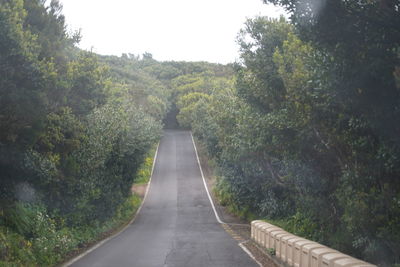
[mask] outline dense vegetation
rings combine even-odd
[[[131,194],[131,183],[143,183],[148,178],[152,160],[150,155],[161,135],[163,120],[169,110],[166,121],[167,126],[175,127],[177,110],[175,103],[176,93],[173,89],[185,84],[187,88],[176,89],[188,92],[201,87],[209,94],[220,79],[213,76],[224,76],[226,71],[232,76],[232,68],[203,62],[196,63],[178,62],[157,62],[148,52],[141,56],[126,53],[120,57],[98,55],[78,49],[76,45],[80,39],[80,32],[68,34],[61,5],[55,0],[47,6],[44,0],[25,1],[21,0],[0,0],[0,260],[0,266],[45,266],[54,265],[76,249],[96,240],[105,233],[130,219],[140,202],[137,196]]]
[[[47,7],[44,0],[0,0],[0,265],[53,265],[74,249],[96,239],[98,235],[130,217],[139,201],[130,193],[131,183],[145,181],[151,159],[147,155],[161,135],[162,126],[190,128],[217,165],[218,177],[216,192],[221,202],[243,217],[268,219],[294,233],[323,243],[366,260],[385,265],[399,263],[400,239],[400,113],[400,31],[399,1],[264,0],[282,6],[291,14],[290,20],[259,17],[248,20],[238,37],[241,61],[227,66],[202,62],[158,62],[148,53],[143,55],[101,56],[77,49],[80,33],[68,33],[59,3],[53,0]]]
[[[0,0],[0,7],[0,212],[0,265],[45,266],[55,264],[68,252],[93,240],[101,233],[117,225],[120,220],[128,220],[139,202],[131,193],[130,187],[149,150],[159,139],[162,127],[161,121],[168,107],[166,90],[151,86],[159,82],[133,69],[130,77],[126,72],[117,76],[118,69],[105,65],[97,55],[77,49],[75,45],[80,39],[79,33],[68,34],[59,3],[53,0],[47,8],[44,1]]]
[[[179,122],[184,126],[190,125],[194,133],[205,146],[219,167],[219,179],[216,191],[222,201],[243,216],[265,218],[283,226],[292,232],[323,243],[369,261],[385,265],[400,263],[400,127],[400,30],[399,1],[343,1],[267,0],[285,7],[291,16],[289,20],[258,17],[247,21],[238,38],[241,49],[241,61],[235,65],[236,82],[221,79],[212,90],[190,86],[194,91],[186,92],[178,87]]]

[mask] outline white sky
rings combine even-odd
[[[112,0],[60,0],[64,7],[63,12],[70,30],[76,30],[81,29],[83,37],[79,47],[101,54],[119,56],[123,53],[132,53],[136,55],[146,52],[152,53],[155,59],[160,60],[208,61],[218,63],[225,63],[234,62],[238,57],[238,47],[235,40],[246,19],[259,15],[277,17],[284,12],[276,7],[263,4],[261,0]]]

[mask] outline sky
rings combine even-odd
[[[263,4],[261,0],[112,0],[59,0],[63,5],[63,11],[70,31],[75,31],[81,29],[82,40],[79,46],[84,49],[105,55],[115,55],[119,56],[123,53],[129,53],[140,55],[146,52],[151,53],[156,60],[164,61],[169,60],[182,61],[205,61],[224,64],[234,62],[239,56],[239,48],[235,41],[239,31],[243,26],[247,18],[251,18],[259,15],[271,17],[279,17],[283,10],[273,6]]]

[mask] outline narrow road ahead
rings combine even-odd
[[[160,267],[172,266],[181,267],[210,267],[259,266],[239,247],[237,242],[226,233],[216,219],[204,187],[191,138],[190,132],[167,130],[164,134],[160,144],[150,189],[144,204],[136,220],[126,230],[76,262],[71,266],[98,266],[111,267],[115,266]]]

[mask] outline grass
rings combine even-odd
[[[151,173],[153,167],[153,163],[155,155],[157,149],[157,145],[154,145],[150,151],[149,152],[141,166],[136,176],[134,182],[135,180],[134,185],[139,185],[146,184],[148,183],[150,179]]]

